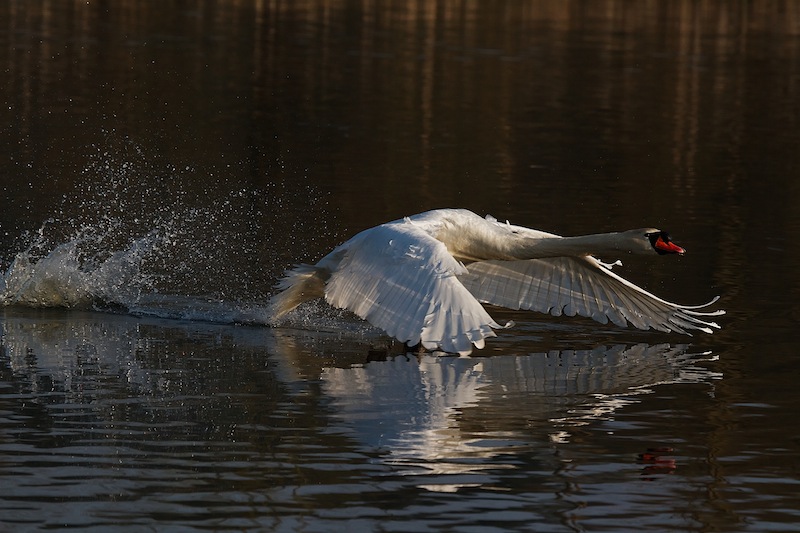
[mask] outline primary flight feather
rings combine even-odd
[[[404,343],[452,353],[470,354],[473,347],[482,348],[486,337],[496,336],[493,330],[502,327],[485,311],[482,302],[512,309],[532,310],[556,315],[585,316],[602,323],[631,324],[638,328],[687,333],[698,330],[710,333],[720,326],[708,319],[725,311],[701,311],[719,298],[699,306],[678,305],[659,298],[612,272],[609,264],[603,263],[594,256],[625,253],[644,254],[683,254],[684,250],[673,243],[665,232],[651,228],[575,237],[563,237],[482,217],[463,209],[438,209],[366,229],[332,251],[314,265],[297,265],[278,284],[279,291],[270,302],[273,323],[304,301],[321,297],[334,306],[349,310]]]

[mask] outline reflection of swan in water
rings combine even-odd
[[[207,386],[236,387],[249,382],[254,373],[232,364],[231,351],[256,354],[255,359],[290,399],[286,405],[310,401],[307,409],[327,418],[324,429],[308,429],[346,435],[360,448],[402,473],[428,475],[420,484],[434,490],[453,490],[465,485],[490,482],[491,470],[516,467],[514,461],[505,460],[521,448],[568,440],[577,426],[612,417],[615,411],[657,383],[708,382],[720,376],[695,364],[699,357],[687,353],[685,346],[657,345],[614,346],[583,350],[562,350],[524,355],[500,355],[483,358],[436,357],[431,355],[402,355],[365,362],[366,342],[317,333],[133,319],[129,317],[83,313],[0,318],[1,357],[14,374],[27,376],[30,384],[48,374],[42,384],[65,391],[67,398],[94,410],[107,410],[99,415],[100,422],[125,414],[114,407],[119,396],[148,404],[150,396],[159,405],[173,397],[202,406],[219,397]],[[187,370],[188,355],[177,351],[184,348],[205,350],[204,361],[217,350],[226,354],[223,366]]]
[[[354,426],[376,424],[372,435],[363,435],[373,446],[395,448],[398,443],[422,456],[448,455],[455,449],[452,444],[427,442],[427,436],[450,435],[459,440],[457,418],[466,420],[465,411],[471,408],[489,413],[496,407],[506,412],[501,416],[507,420],[509,404],[517,412],[527,396],[529,404],[519,416],[542,421],[556,421],[559,428],[584,423],[588,420],[610,416],[619,398],[638,394],[657,384],[707,381],[720,376],[696,365],[697,355],[687,354],[685,346],[639,344],[632,346],[601,347],[590,350],[567,350],[516,356],[502,356],[482,358],[445,358],[428,355],[413,357],[400,356],[351,368],[325,368],[321,374],[326,390],[340,410],[338,416],[351,422]],[[503,405],[487,406],[495,401]]]
[[[484,346],[484,339],[495,335],[493,330],[500,327],[487,313],[481,302],[509,308],[588,317],[605,324],[609,321],[621,326],[631,324],[638,328],[687,333],[698,330],[710,333],[719,326],[708,319],[724,311],[698,311],[716,301],[693,307],[667,302],[611,272],[612,265],[596,260],[595,255],[616,257],[622,254],[684,254],[684,250],[670,241],[666,232],[651,228],[567,238],[482,217],[463,209],[438,209],[364,230],[331,252],[314,265],[301,265],[287,273],[270,305],[274,322],[303,302],[320,297],[336,307],[349,310],[402,342],[434,350],[464,354]]]
[[[636,395],[649,392],[646,388],[657,384],[710,381],[721,376],[695,365],[699,357],[686,353],[686,346],[642,345],[603,347],[590,350],[567,350],[516,356],[500,356],[484,358],[447,358],[424,355],[413,357],[402,356],[348,368],[325,368],[322,373],[324,389],[332,399],[342,430],[355,434],[363,445],[385,450],[390,462],[422,469],[429,474],[475,474],[478,470],[508,468],[507,464],[475,460],[495,457],[512,452],[521,439],[531,437],[518,432],[520,427],[542,426],[551,441],[562,442],[569,439],[571,430],[577,426],[612,417],[615,410],[633,401]],[[464,484],[448,482],[427,487],[437,490],[453,490]]]
[[[282,383],[301,386],[320,378],[340,420],[379,420],[383,429],[382,438],[376,433],[368,439],[373,445],[387,444],[410,428],[420,432],[450,429],[454,412],[472,407],[484,409],[489,403],[516,398],[534,398],[526,413],[532,418],[576,423],[582,418],[560,410],[565,398],[580,397],[584,405],[579,411],[588,418],[603,414],[603,398],[631,394],[640,389],[660,383],[703,382],[720,377],[715,372],[696,366],[697,356],[686,353],[687,345],[624,345],[575,350],[555,350],[525,355],[501,355],[483,358],[440,357],[428,354],[402,355],[366,362],[364,354],[374,339],[344,339],[338,335],[315,332],[249,328],[157,320],[150,321],[121,316],[91,313],[56,314],[0,317],[0,330],[3,354],[13,372],[47,373],[70,389],[70,379],[84,371],[80,365],[98,365],[105,374],[120,376],[140,390],[157,391],[163,373],[154,371],[146,357],[172,338],[179,342],[215,342],[218,337],[227,334],[238,347],[265,348],[271,353],[270,366]]]

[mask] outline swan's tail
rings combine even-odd
[[[286,272],[284,277],[278,283],[276,287],[279,292],[270,298],[269,307],[270,323],[276,323],[279,319],[302,303],[317,298],[325,297],[325,283],[330,275],[327,271],[313,265],[301,264]]]

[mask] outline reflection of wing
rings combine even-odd
[[[661,344],[657,345],[639,344],[634,346],[619,345],[577,350],[557,350],[514,357],[492,357],[484,360],[484,370],[488,383],[507,394],[520,393],[546,394],[549,400],[569,395],[598,397],[604,395],[624,394],[632,390],[664,383],[694,383],[707,382],[720,377],[720,375],[694,365],[698,354],[687,353],[687,345]]]
[[[421,466],[430,474],[475,473],[489,465],[492,470],[500,467],[502,460],[476,460],[507,454],[510,446],[533,439],[530,428],[539,427],[545,438],[562,441],[570,438],[571,428],[610,418],[618,409],[635,401],[635,396],[652,393],[652,385],[675,383],[708,383],[722,376],[696,364],[698,355],[686,353],[687,345],[622,345],[583,350],[554,350],[547,353],[479,358],[440,357],[431,355],[401,356],[345,368],[326,367],[320,372],[321,388],[330,401],[332,417],[329,427],[354,436],[365,446],[386,451],[386,459],[396,465]]]
[[[718,315],[722,312],[700,312],[696,310],[712,304],[716,299],[702,306],[690,307],[668,302],[657,297],[612,272],[595,258],[588,256],[583,258],[573,257],[509,261],[482,261],[468,265],[469,274],[460,276],[462,283],[479,301],[512,309],[533,310],[558,316],[562,314],[573,316],[577,314],[606,324],[609,320],[623,327],[629,322],[639,329],[654,329],[667,332],[672,331],[689,334],[689,330],[699,330],[711,333],[711,328],[719,328],[717,324],[707,321],[705,317]]]
[[[350,368],[325,367],[321,374],[322,389],[332,401],[334,420],[340,420],[338,426],[357,436],[362,445],[384,449],[388,452],[387,459],[394,464],[421,465],[428,474],[463,473],[499,468],[497,463],[481,464],[474,462],[467,464],[453,459],[468,457],[491,457],[497,452],[492,448],[470,445],[470,438],[464,435],[458,421],[462,409],[480,404],[480,389],[484,386],[483,364],[481,359],[435,356],[427,354],[414,357],[400,356]],[[334,422],[330,427],[338,427]]]
[[[348,309],[399,340],[414,345],[420,343],[427,349],[466,354],[470,353],[473,344],[482,349],[484,337],[494,336],[492,329],[498,327],[481,305],[464,287],[455,275],[465,273],[464,268],[447,250],[444,244],[413,224],[394,224],[380,226],[364,232],[344,245],[337,253],[342,254],[338,267],[334,270],[326,287],[326,300],[334,306]]]

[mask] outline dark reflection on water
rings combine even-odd
[[[339,528],[344,524],[372,529],[402,522],[412,529],[473,523],[506,527],[546,521],[558,523],[578,514],[583,492],[569,487],[588,474],[577,472],[564,452],[591,428],[613,422],[617,410],[639,403],[657,385],[686,383],[711,391],[721,375],[704,367],[712,355],[688,353],[686,346],[637,344],[478,358],[401,354],[370,348],[369,340],[329,334],[146,320],[86,313],[22,312],[5,314],[2,321],[2,455],[4,460],[1,517],[6,524],[89,528],[112,524],[149,525],[164,519],[176,526],[234,528],[238,527]],[[618,479],[632,490],[644,479],[658,481],[671,472],[652,470],[631,457],[618,457]],[[642,520],[635,506],[613,504],[632,519]]]
[[[466,2],[231,1],[198,3],[82,2],[7,2],[0,4],[0,121],[0,271],[18,260],[17,292],[0,285],[0,325],[0,525],[17,529],[72,527],[319,530],[425,530],[452,529],[768,531],[795,529],[798,519],[797,344],[800,169],[800,4],[793,2],[658,1]],[[625,261],[621,273],[667,299],[696,304],[721,293],[726,315],[718,335],[683,338],[600,326],[591,322],[492,310],[497,319],[517,322],[471,359],[407,355],[364,325],[319,306],[305,310],[294,330],[233,326],[233,322],[254,323],[279,271],[297,261],[315,259],[361,228],[430,208],[462,207],[557,233],[578,234],[651,225],[667,229],[690,253],[675,261]],[[141,318],[87,312],[99,302],[108,310],[133,312]]]

